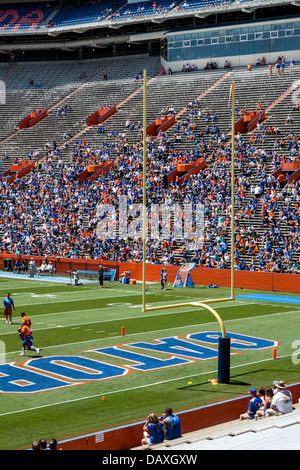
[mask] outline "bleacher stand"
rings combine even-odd
[[[111,13],[121,7],[124,1],[120,0],[105,0],[98,3],[91,5],[71,6],[60,8],[58,12],[54,16],[51,21],[52,26],[60,27],[61,26],[77,25],[99,21],[111,15]]]
[[[42,2],[40,3],[24,3],[4,5],[0,5],[0,30],[4,31],[11,30],[36,29],[51,13],[51,10],[46,2]]]
[[[179,438],[171,441],[166,440],[162,443],[151,446],[151,451],[170,451],[175,453],[179,451],[189,451],[240,450],[300,450],[300,404],[295,404],[293,412],[285,415],[267,418],[263,418],[259,420],[250,420],[242,421],[236,420],[213,426],[186,434]],[[139,446],[131,450],[149,450],[149,446]]]
[[[117,11],[117,14],[113,15],[112,19],[116,19],[129,18],[137,16],[145,16],[149,15],[167,13],[170,11],[175,9],[179,2],[174,0],[163,0],[157,4],[154,0],[153,2],[146,1],[131,3],[130,1]]]
[[[95,195],[117,205],[118,193],[130,191],[136,203],[140,201],[139,179],[142,156],[141,140],[142,104],[141,84],[135,82],[134,76],[146,66],[149,72],[149,98],[152,103],[147,116],[151,124],[166,108],[175,107],[176,121],[168,130],[148,139],[147,143],[151,164],[148,169],[148,196],[157,203],[163,202],[169,193],[176,203],[184,204],[186,192],[192,201],[204,200],[204,218],[206,222],[204,246],[199,249],[187,248],[183,239],[171,239],[166,246],[158,239],[150,240],[147,261],[156,264],[182,264],[189,261],[206,268],[228,269],[230,262],[230,204],[230,146],[228,132],[232,118],[228,108],[228,88],[233,76],[239,91],[236,106],[237,120],[241,111],[257,108],[253,96],[254,90],[267,112],[272,109],[267,121],[247,135],[236,135],[236,173],[237,195],[235,268],[241,270],[299,273],[299,242],[297,238],[299,218],[300,179],[291,181],[287,178],[283,185],[276,179],[273,184],[269,178],[280,166],[283,161],[297,164],[299,127],[298,112],[293,110],[287,94],[299,66],[289,67],[280,79],[272,77],[272,87],[258,66],[245,81],[246,70],[242,68],[227,72],[222,69],[177,73],[167,77],[158,74],[157,58],[145,56],[134,59],[105,59],[73,66],[69,64],[21,64],[8,76],[7,89],[8,105],[0,109],[3,125],[0,131],[2,137],[1,152],[9,157],[2,161],[3,169],[7,168],[22,148],[24,160],[27,156],[40,162],[36,169],[10,186],[4,178],[0,183],[2,192],[1,207],[4,217],[10,217],[11,198],[22,204],[24,191],[34,197],[29,203],[32,209],[31,235],[26,232],[30,219],[23,220],[18,230],[1,230],[0,247],[9,251],[30,255],[41,251],[46,242],[47,255],[90,257],[97,260],[105,255],[107,261],[141,261],[141,240],[135,237],[127,241],[98,236],[96,232]],[[69,184],[73,187],[72,204],[79,205],[74,229],[78,237],[74,246],[72,231],[66,233],[64,239],[58,236],[61,223],[55,211],[65,206],[70,197]],[[115,104],[118,111],[102,125],[104,132],[97,133],[97,126],[83,127],[86,117],[95,111],[95,100],[100,104]],[[45,106],[49,109],[48,116],[31,129],[10,134],[8,127],[35,108]],[[78,176],[90,164],[99,164],[108,160],[113,162],[108,172],[102,174],[94,181],[79,182]],[[202,170],[181,181],[171,177],[178,164],[192,164],[204,157],[206,165]],[[44,90],[27,85],[32,73],[46,83]],[[35,191],[37,184],[43,184],[50,195],[45,205],[44,194]],[[71,109],[62,117],[56,114],[63,104]],[[22,205],[15,208],[14,223],[22,216]],[[38,209],[43,200],[44,207],[43,222]],[[294,120],[286,125],[286,116],[292,113]],[[109,78],[106,82],[102,80],[105,71]],[[33,235],[36,247],[30,242]],[[80,79],[84,71],[87,78]],[[20,101],[23,105],[20,117]],[[62,200],[56,197],[57,190]],[[85,204],[90,197],[92,202]]]

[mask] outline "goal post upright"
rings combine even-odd
[[[146,248],[147,228],[146,205],[146,177],[147,155],[147,149],[146,147],[147,143],[146,139],[147,119],[147,70],[144,70],[143,77],[143,228],[142,251],[142,269],[143,273],[142,286],[142,311],[145,312],[146,310]]]
[[[235,165],[234,167],[235,159],[235,84],[233,81],[231,84],[231,98],[232,102],[231,121],[231,299],[234,300],[234,250],[235,252],[234,245],[234,225],[235,203],[235,186],[234,182],[235,178]]]
[[[231,128],[231,256],[230,297],[210,299],[203,301],[194,301],[175,304],[163,305],[152,307],[146,307],[146,243],[147,235],[146,196],[146,180],[147,176],[146,172],[147,156],[146,140],[147,116],[146,107],[147,109],[147,71],[144,69],[143,80],[143,243],[142,250],[143,254],[142,265],[142,313],[182,307],[198,307],[203,308],[211,312],[217,320],[219,324],[221,332],[218,344],[218,381],[221,383],[230,383],[230,337],[227,336],[224,323],[220,315],[208,304],[226,302],[235,300],[234,297],[234,216],[235,196],[234,177],[235,139],[235,134],[234,130],[235,126],[234,112],[235,106],[235,82],[231,83],[230,93],[232,105]]]

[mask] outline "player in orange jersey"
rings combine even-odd
[[[20,355],[21,356],[25,356],[25,348],[36,351],[38,356],[40,353],[40,348],[35,348],[37,347],[33,346],[32,340],[34,339],[32,335],[32,332],[30,328],[24,324],[22,324],[22,325],[18,330],[19,334],[19,338],[23,341],[22,346],[22,351]]]
[[[29,317],[23,312],[21,314],[21,319],[22,317],[21,321],[22,325],[24,324],[30,328],[31,328],[31,321]]]

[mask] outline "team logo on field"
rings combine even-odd
[[[183,337],[175,336],[156,339],[150,342],[140,342],[130,343],[109,347],[103,347],[85,351],[85,353],[95,354],[94,358],[83,356],[84,352],[79,355],[64,355],[44,357],[29,359],[18,366],[16,362],[0,364],[0,393],[35,393],[40,392],[127,376],[133,371],[140,371],[145,372],[218,358],[218,339],[222,333],[213,331],[200,332],[188,334]],[[276,347],[281,343],[276,341],[230,332],[226,333],[231,339],[231,354]],[[111,363],[112,359],[118,359],[123,364],[117,365]],[[154,356],[158,353],[159,357]]]

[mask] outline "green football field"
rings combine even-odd
[[[7,325],[3,317],[0,323],[1,356],[0,375],[0,420],[2,432],[0,449],[29,448],[32,441],[40,438],[61,440],[131,422],[141,421],[152,411],[160,415],[167,405],[177,412],[209,403],[247,394],[250,387],[270,386],[274,380],[283,380],[288,383],[299,382],[299,365],[295,359],[295,343],[299,341],[300,321],[300,297],[291,294],[258,292],[235,289],[235,301],[212,304],[224,322],[227,333],[232,336],[230,384],[212,385],[209,380],[217,377],[217,336],[221,329],[213,315],[205,309],[189,307],[141,313],[141,284],[125,285],[118,282],[105,283],[102,290],[95,281],[81,286],[71,286],[63,279],[61,283],[24,278],[20,275],[17,279],[0,277],[0,285],[2,300],[9,291],[16,305],[12,325]],[[166,291],[161,290],[159,284],[151,284],[147,293],[147,305],[154,306],[191,301],[230,297],[230,289],[198,286],[194,288],[174,288],[171,284]],[[26,357],[20,357],[22,344],[17,331],[23,310],[31,319],[35,346],[42,348],[39,358],[34,351],[26,351]],[[276,360],[271,357],[275,346],[277,350]]]

